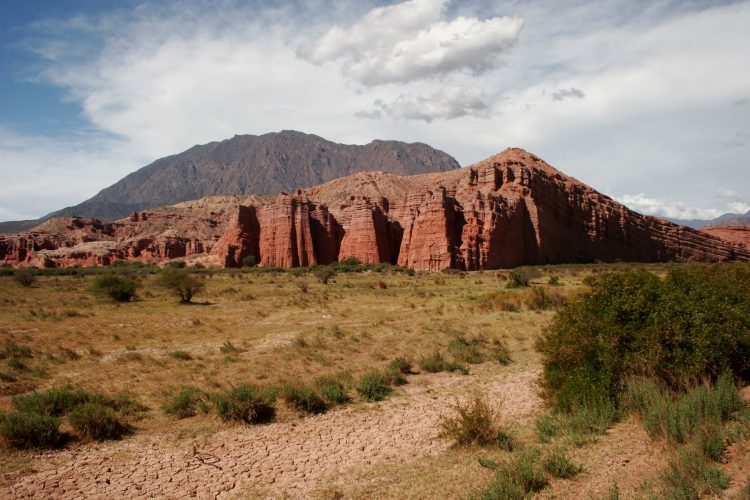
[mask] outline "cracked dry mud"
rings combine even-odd
[[[259,426],[239,426],[218,432],[199,446],[185,441],[175,448],[166,444],[157,436],[135,436],[120,443],[96,445],[70,450],[65,457],[21,479],[0,492],[2,498],[149,498],[230,498],[260,496],[304,498],[331,479],[345,477],[348,471],[390,461],[409,462],[429,454],[437,454],[447,449],[451,443],[438,437],[440,416],[446,414],[458,395],[464,397],[475,387],[483,390],[494,404],[501,406],[503,418],[510,421],[527,418],[540,410],[542,403],[535,391],[536,370],[488,376],[487,367],[477,367],[473,376],[442,374],[416,376],[395,395],[382,402],[355,405],[293,422],[282,422]]]

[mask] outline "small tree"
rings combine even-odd
[[[35,269],[19,269],[14,272],[13,279],[23,287],[31,287],[35,280],[37,272]]]
[[[242,259],[242,266],[245,267],[253,267],[257,264],[256,257],[253,255],[248,255]]]
[[[330,278],[331,278],[336,274],[334,270],[330,267],[326,266],[322,266],[315,269],[314,274],[322,284],[327,284]]]
[[[185,269],[167,267],[162,270],[157,280],[158,285],[168,290],[179,297],[182,303],[189,303],[195,294],[200,293],[205,287],[204,281],[193,275]]]
[[[118,274],[111,273],[103,275],[96,278],[92,287],[92,291],[97,294],[105,296],[117,302],[127,302],[133,299],[135,296],[138,284],[134,279]]]

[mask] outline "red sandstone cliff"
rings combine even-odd
[[[750,226],[726,226],[724,227],[709,227],[701,229],[701,231],[720,238],[726,241],[740,245],[750,250]]]
[[[94,221],[83,222],[87,230],[44,231],[41,227],[31,232],[0,237],[0,260],[15,265],[107,264],[114,259],[161,260],[185,256],[222,266],[237,266],[251,254],[260,265],[288,267],[325,264],[352,256],[366,263],[388,262],[424,270],[460,269],[477,270],[532,264],[603,261],[711,261],[750,260],[750,249],[709,234],[637,213],[560,172],[526,151],[510,149],[461,170],[413,176],[398,176],[379,172],[361,173],[274,198],[213,197],[149,212],[146,216],[105,225]],[[96,248],[88,253],[86,245]]]

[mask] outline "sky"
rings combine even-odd
[[[680,219],[712,218],[727,212],[745,213],[750,204],[750,1],[580,0],[413,0],[398,2],[189,0],[183,1],[86,0],[5,0],[0,7],[0,220],[31,219],[80,202],[155,159],[237,134],[262,134],[291,128],[341,143],[364,144],[376,138],[425,143],[452,154],[464,167],[513,146],[529,150],[559,169],[640,212]]]

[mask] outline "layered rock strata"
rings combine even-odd
[[[220,266],[240,266],[249,255],[261,266],[295,267],[322,264],[353,257],[364,263],[388,262],[422,270],[462,269],[475,270],[515,267],[521,265],[603,261],[750,261],[750,250],[747,246],[653,217],[641,215],[556,170],[532,154],[519,149],[510,149],[474,165],[456,171],[412,176],[399,176],[378,172],[358,174],[274,198],[225,197],[217,201],[210,198],[153,211],[110,224],[79,220],[87,229],[60,231],[53,234],[40,228],[0,239],[0,260],[13,265],[39,265],[106,264],[116,259],[157,261],[185,257]]]

